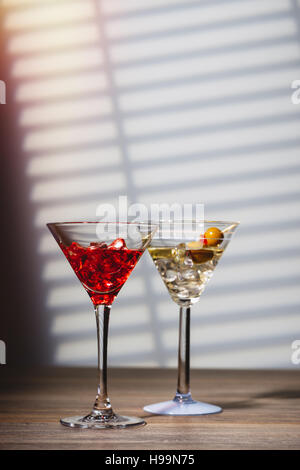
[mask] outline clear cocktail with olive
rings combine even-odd
[[[168,241],[164,239],[163,244],[155,243],[148,250],[173,300],[180,306],[188,306],[197,302],[207,283],[211,277],[218,262],[223,253],[225,246],[222,246],[224,239],[223,233],[217,228],[209,228],[199,240],[185,243],[181,242],[174,245],[174,240],[170,240],[168,246]]]
[[[191,396],[189,383],[190,337],[190,307],[198,301],[213,273],[238,224],[229,222],[191,222],[186,230],[185,221],[176,221],[174,222],[160,222],[159,228],[148,249],[156,267],[171,297],[180,306],[179,339],[178,366],[178,381],[176,394],[174,400],[154,404],[144,407],[145,411],[156,414],[183,415],[198,415],[221,412],[221,407],[193,400]]]

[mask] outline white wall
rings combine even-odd
[[[39,234],[38,256],[42,271],[41,283],[46,286],[43,309],[49,323],[49,338],[54,347],[49,364],[96,364],[95,327],[90,302],[45,227],[45,222],[94,216],[99,203],[117,201],[117,196],[126,194],[131,202],[204,202],[206,217],[241,221],[241,225],[200,302],[193,308],[192,347],[192,367],[291,367],[291,341],[300,338],[300,308],[299,304],[300,254],[299,186],[300,178],[300,107],[291,103],[291,81],[300,78],[300,1],[286,0],[201,0],[195,1],[173,0],[104,0],[34,1],[10,0],[3,3],[6,10],[6,30],[10,37],[8,52],[13,59],[12,78],[16,84],[15,98],[20,110],[18,125],[24,136],[22,150],[29,163],[24,178],[32,184],[28,205],[34,208],[33,230]],[[110,362],[115,365],[176,366],[178,308],[170,299],[146,253],[115,303],[111,320]]]

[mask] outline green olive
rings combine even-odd
[[[224,236],[222,231],[215,227],[211,227],[205,232],[204,236],[206,241],[206,245],[209,246],[216,246],[220,244],[223,240]]]
[[[200,264],[205,263],[209,261],[213,258],[214,254],[214,252],[213,250],[201,249],[199,250],[190,250],[189,253],[192,259],[195,264]]]

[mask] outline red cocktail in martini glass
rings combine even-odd
[[[146,223],[90,222],[67,222],[65,223],[49,223],[48,227],[59,245],[81,283],[89,295],[94,306],[97,327],[99,380],[98,391],[92,411],[87,416],[76,416],[60,419],[63,425],[74,427],[103,429],[108,428],[122,428],[132,425],[145,424],[144,420],[136,417],[120,416],[114,413],[107,393],[107,348],[109,317],[112,304],[124,284],[149,243],[156,229],[155,225]]]

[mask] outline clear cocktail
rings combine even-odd
[[[198,301],[212,275],[238,224],[237,222],[228,222],[206,221],[202,222],[181,220],[183,221],[160,222],[158,229],[148,249],[156,267],[171,297],[180,306],[178,361],[178,377],[177,390],[173,400],[154,404],[144,407],[145,411],[156,414],[183,415],[198,415],[221,412],[221,407],[193,400],[190,391],[190,307]]]

